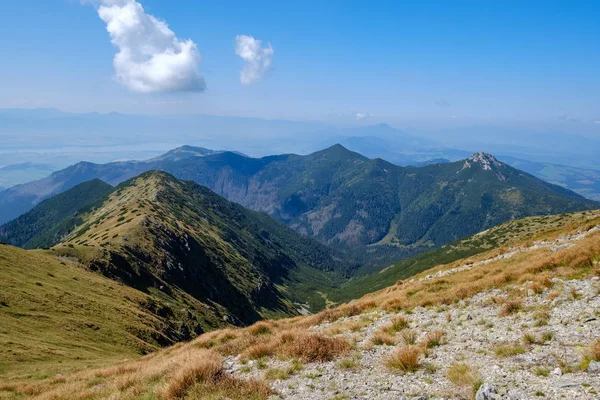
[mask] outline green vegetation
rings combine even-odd
[[[14,246],[26,248],[36,248],[49,247],[58,243],[75,227],[82,222],[78,215],[81,210],[96,204],[103,199],[113,190],[111,186],[95,178],[94,180],[80,184],[65,192],[42,202],[32,210],[16,219],[0,227],[0,240]]]
[[[449,244],[440,248],[431,250],[404,260],[395,263],[380,271],[363,276],[354,277],[341,285],[339,289],[328,292],[329,299],[336,302],[345,301],[358,298],[364,295],[393,285],[399,281],[403,280],[439,265],[449,264],[459,260],[468,258],[492,249],[509,246],[527,240],[532,243],[536,240],[542,240],[569,226],[578,226],[587,223],[591,218],[598,217],[598,211],[585,211],[576,213],[545,216],[530,217],[501,224],[485,231]]]
[[[229,152],[211,154],[204,149],[184,148],[144,163],[117,163],[101,165],[85,163],[65,169],[44,180],[21,187],[18,193],[8,190],[1,195],[11,198],[0,198],[0,221],[4,221],[32,202],[30,197],[39,198],[41,192],[51,194],[94,177],[117,183],[145,170],[161,170],[209,187],[225,197],[251,209],[267,212],[297,231],[349,252],[367,266],[359,272],[366,273],[429,249],[447,244],[512,219],[535,215],[557,214],[595,208],[599,205],[561,187],[549,184],[500,162],[488,155],[480,154],[467,160],[418,168],[403,168],[379,159],[372,160],[338,145],[306,156],[286,155],[256,159]]]
[[[148,295],[86,270],[70,261],[64,261],[42,251],[27,251],[10,246],[0,245],[0,356],[0,382],[4,378],[41,379],[72,370],[113,363],[121,359],[147,353],[165,345],[174,343],[178,338],[170,333],[169,322],[151,312],[147,306],[151,300]]]

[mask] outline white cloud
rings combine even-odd
[[[372,116],[372,114],[367,112],[358,112],[354,114],[356,115],[355,116],[356,120],[363,120],[367,118]]]
[[[271,65],[274,51],[270,44],[270,42],[266,48],[261,48],[261,40],[256,39],[251,36],[243,35],[238,35],[236,38],[236,48],[234,52],[244,60],[244,66],[240,74],[240,80],[242,84],[247,85],[259,81],[264,73],[268,71]]]
[[[594,123],[600,125],[600,120],[596,120],[595,122],[594,120]]]
[[[134,0],[100,0],[100,4],[97,10],[100,17],[106,24],[112,42],[119,50],[113,61],[117,80],[132,91],[144,93],[188,91],[203,91],[205,87],[205,82],[198,70],[201,58],[196,45],[192,40],[180,41],[166,23],[145,12],[141,4]]]

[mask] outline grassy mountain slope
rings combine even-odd
[[[57,253],[77,256],[86,260],[85,264],[111,278],[119,280],[143,291],[151,292],[159,298],[173,296],[176,302],[182,302],[181,293],[202,303],[199,322],[201,329],[214,328],[222,320],[235,324],[250,323],[266,316],[288,315],[297,313],[292,301],[313,301],[307,293],[297,290],[298,286],[322,285],[342,279],[354,265],[314,240],[300,235],[264,214],[251,211],[224,199],[210,190],[191,182],[180,181],[165,173],[148,172],[119,186],[101,206],[82,216],[82,224],[60,245],[54,248]]]
[[[447,264],[495,249],[509,248],[520,242],[526,241],[541,240],[565,230],[587,225],[588,221],[600,218],[600,211],[591,210],[577,213],[531,217],[512,221],[499,225],[487,230],[436,249],[431,250],[410,258],[397,262],[378,272],[354,278],[344,283],[340,288],[327,293],[330,300],[336,302],[348,301],[393,285],[399,280],[403,280],[428,270],[438,265]]]
[[[102,199],[112,191],[113,187],[95,178],[94,180],[80,184],[63,193],[44,201],[27,213],[12,221],[0,227],[0,240],[14,246],[26,248],[37,248],[48,247],[61,241],[63,236],[67,234],[82,221],[76,216],[83,209]]]
[[[323,308],[325,301],[313,290],[336,286],[354,265],[316,241],[300,235],[267,215],[245,209],[192,182],[183,182],[163,172],[149,172],[120,185],[91,207],[87,205],[69,220],[81,222],[61,243],[48,250],[25,250],[0,244],[0,347],[0,377],[28,377],[35,379],[76,368],[92,366],[154,350],[159,347],[190,339],[203,332],[221,327],[251,323],[263,318],[298,315],[296,302],[308,303],[315,308]],[[54,217],[48,205],[59,201],[72,206],[86,188],[110,189],[105,183],[89,182],[44,203],[34,209],[34,217],[46,211],[49,218],[37,220],[44,222]],[[70,216],[72,209],[61,209]]]
[[[0,244],[0,284],[2,288],[0,295],[0,381],[14,376],[41,379],[71,369],[104,364],[155,350],[160,346],[174,343],[177,338],[169,334],[169,322],[153,313],[149,305],[152,301],[148,295],[89,271],[70,260],[60,259],[43,251],[28,251]]]
[[[593,373],[584,371],[591,359],[600,359],[597,346],[590,342],[578,342],[585,331],[586,338],[598,336],[594,329],[596,318],[563,321],[564,308],[578,301],[579,316],[598,314],[595,310],[584,310],[597,295],[600,256],[599,211],[578,215],[523,223],[514,237],[509,232],[497,231],[484,240],[492,248],[477,255],[446,264],[414,276],[414,280],[400,282],[350,303],[311,316],[262,322],[247,328],[216,331],[204,335],[189,343],[158,352],[145,358],[100,369],[78,372],[57,380],[49,379],[37,382],[7,382],[0,386],[0,393],[15,396],[33,393],[43,398],[97,399],[124,396],[147,398],[168,398],[171,393],[183,398],[269,398],[268,386],[283,388],[297,382],[304,396],[336,396],[335,375],[347,374],[372,386],[374,373],[389,383],[380,390],[387,395],[391,384],[398,384],[396,391],[409,393],[431,387],[432,379],[446,384],[448,396],[464,391],[468,397],[479,376],[475,373],[463,389],[450,373],[454,363],[465,363],[466,349],[492,366],[500,364],[517,368],[517,382],[534,375],[548,377],[547,386],[561,378],[537,371],[559,365],[568,383],[560,388],[590,387],[570,382],[595,382]],[[560,337],[555,333],[540,344],[531,332],[546,332],[552,326],[560,326]],[[511,248],[497,247],[504,239],[523,250],[510,256]],[[553,252],[550,245],[560,238],[568,240],[568,246]],[[549,354],[549,346],[567,351],[574,357],[562,358],[563,354]],[[484,330],[490,334],[489,348],[479,346]],[[574,290],[574,282],[588,288],[585,295]],[[485,373],[485,378],[499,379],[497,373]],[[433,323],[448,331],[431,331]],[[476,300],[474,296],[483,293],[488,301]],[[322,373],[325,379],[314,379],[314,371]],[[519,350],[509,354],[501,350],[511,347]],[[507,383],[510,389],[520,386],[512,381]],[[360,340],[359,346],[351,346],[351,340]],[[242,366],[237,360],[254,360]],[[545,244],[533,243],[533,239],[543,239]],[[502,342],[503,337],[509,337],[515,342]],[[384,345],[374,340],[377,335],[382,338]],[[250,375],[263,381],[246,380]],[[394,368],[403,369],[400,378]],[[523,362],[524,357],[531,357],[531,362]],[[534,300],[542,305],[529,306]],[[477,318],[470,317],[472,311],[476,311]],[[232,357],[224,363],[222,356]]]

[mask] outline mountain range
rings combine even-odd
[[[376,268],[426,249],[443,245],[509,220],[534,215],[554,214],[596,208],[598,204],[561,187],[547,183],[505,164],[488,154],[480,153],[461,161],[417,167],[401,167],[379,159],[371,159],[350,151],[339,144],[307,156],[291,155],[271,156],[257,159],[231,152],[213,152],[207,149],[185,146],[148,161],[101,164],[82,162],[37,181],[0,192],[0,221],[6,222],[28,211],[40,201],[92,179],[99,179],[111,185],[116,185],[149,170],[165,171],[180,179],[190,180],[207,187],[228,199],[251,209],[269,214],[298,232],[343,250],[355,250],[368,245],[365,251],[358,251]]]

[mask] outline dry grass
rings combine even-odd
[[[176,345],[166,350],[142,358],[137,361],[107,368],[85,371],[35,383],[15,384],[10,387],[10,391],[23,397],[43,400],[58,399],[98,399],[117,398],[121,399],[150,398],[169,400],[173,399],[194,398],[194,393],[203,393],[204,398],[228,398],[237,400],[248,399],[265,399],[272,393],[268,386],[255,380],[243,380],[235,378],[223,370],[221,356],[212,351],[189,345]],[[7,391],[9,388],[5,385],[1,390]]]
[[[266,321],[262,321],[253,325],[248,328],[248,331],[251,335],[256,336],[263,335],[267,335],[272,333],[272,325],[270,324]]]
[[[333,336],[346,332],[357,332],[369,325],[373,322],[372,318],[363,315],[357,320],[338,322],[327,328],[324,332],[326,335]]]
[[[266,357],[276,356],[287,359],[299,359],[304,362],[323,362],[330,361],[338,356],[346,354],[350,349],[350,345],[345,339],[339,338],[332,338],[322,335],[299,330],[290,330],[281,333],[272,338],[252,344],[246,348],[241,352],[242,358],[258,359]]]
[[[303,333],[295,336],[290,335],[289,339],[282,342],[278,352],[281,356],[291,358],[298,358],[305,362],[323,362],[330,361],[337,357],[348,353],[350,349],[350,345],[346,340],[338,338],[330,338],[320,335]]]
[[[405,345],[397,348],[390,356],[385,359],[385,365],[390,371],[404,373],[413,372],[417,371],[420,366],[421,360],[423,356],[423,352],[421,347],[413,345]]]
[[[446,377],[456,386],[459,388],[456,390],[462,394],[462,398],[474,398],[477,391],[483,382],[480,376],[470,368],[467,364],[461,363],[455,363],[451,365],[446,373]]]
[[[526,349],[520,344],[516,343],[504,343],[496,346],[494,350],[495,354],[499,357],[505,358],[510,356],[517,355],[525,353]]]
[[[474,372],[471,369],[467,364],[461,363],[455,363],[451,365],[446,373],[446,377],[456,386],[464,386],[473,387],[480,379],[478,375]]]
[[[511,315],[516,313],[522,309],[522,301],[520,300],[509,300],[504,303],[499,313],[500,316],[506,316]]]
[[[424,348],[430,348],[437,347],[443,344],[443,339],[445,335],[446,334],[442,331],[439,330],[428,333],[425,337],[422,344]]]
[[[395,344],[397,339],[386,331],[382,330],[378,330],[380,331],[375,332],[371,339],[372,344],[375,345],[386,345],[391,346]]]
[[[595,342],[591,343],[583,354],[583,358],[579,366],[580,369],[585,370],[587,369],[591,361],[595,361],[600,362],[600,339],[597,339]]]
[[[409,327],[409,321],[405,318],[401,316],[396,316],[392,318],[390,325],[387,326],[387,331],[391,334],[399,332]]]
[[[401,335],[405,344],[408,345],[413,345],[416,343],[418,335],[415,331],[409,330],[405,330],[401,332]]]
[[[548,294],[548,300],[552,301],[553,300],[559,297],[560,297],[561,294],[560,291],[554,290]]]
[[[415,282],[387,288],[365,296],[361,301],[375,301],[385,310],[410,309],[416,306],[435,305],[449,305],[483,291],[495,288],[503,288],[518,281],[522,276],[535,277],[543,276],[543,282],[546,278],[559,277],[568,279],[592,275],[596,273],[593,262],[600,253],[600,233],[593,233],[569,248],[551,254],[547,249],[533,250],[514,255],[512,258],[499,260],[454,274],[442,277],[447,283],[440,288],[438,282],[441,278],[418,282],[418,278],[448,269],[460,267],[465,264],[486,260],[505,253],[507,249],[498,249],[472,257],[468,260],[462,260],[434,268],[415,276]],[[548,236],[544,239],[551,239],[561,234],[569,234],[577,232],[576,226],[571,230],[566,228],[556,232],[556,236]],[[600,222],[597,218],[594,223]]]
[[[600,362],[600,339],[598,339],[592,345],[591,344],[589,349],[590,357],[592,360]]]

